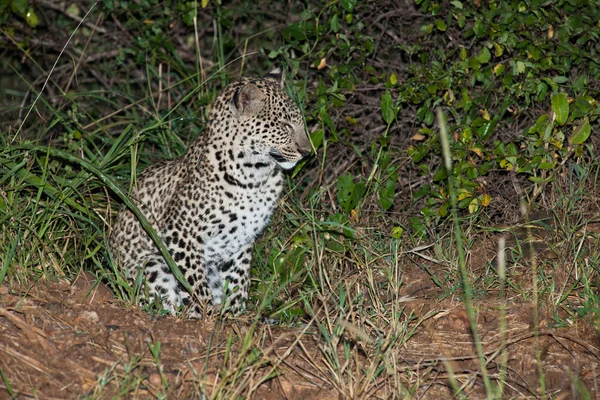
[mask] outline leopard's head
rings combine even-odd
[[[293,168],[302,158],[311,152],[311,143],[306,132],[302,115],[298,107],[286,93],[284,75],[280,69],[275,69],[263,78],[243,78],[227,87],[222,99],[221,109],[226,108],[229,115],[233,121],[228,131],[235,130],[235,137],[231,138],[237,148],[250,153],[259,158],[272,161],[282,168],[287,169]],[[225,119],[220,123],[228,123]]]

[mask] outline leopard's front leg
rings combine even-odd
[[[212,297],[212,301],[215,306],[221,304],[223,309],[235,315],[244,310],[248,296],[248,291],[250,280],[251,246],[252,245],[248,244],[243,246],[236,252],[224,260],[215,253],[213,258],[207,256],[207,278]]]

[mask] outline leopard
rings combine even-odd
[[[140,173],[131,193],[131,197],[162,240],[190,287],[190,292],[177,280],[159,250],[130,209],[124,206],[118,213],[109,239],[109,245],[116,265],[130,281],[142,275],[148,302],[156,302],[173,314],[182,311],[187,318],[201,318],[208,311],[219,309],[235,315],[245,310],[248,297],[253,244],[267,226],[280,201],[286,180],[285,171],[290,170],[313,151],[300,108],[285,91],[285,74],[280,67],[261,77],[243,77],[225,87],[210,105],[205,130],[190,144],[184,156],[152,164]]]

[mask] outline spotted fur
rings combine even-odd
[[[244,308],[250,281],[251,245],[268,224],[283,189],[283,170],[292,168],[311,148],[300,111],[284,90],[284,75],[278,68],[263,78],[243,78],[226,87],[212,105],[207,129],[189,148],[183,157],[149,166],[139,177],[133,197],[161,237],[192,289],[191,295],[178,283],[158,250],[129,209],[123,209],[118,215],[110,241],[112,251],[119,266],[133,279],[142,268],[151,299],[160,298],[164,307],[173,311],[180,306],[187,306],[188,316],[195,317],[201,315],[201,307],[205,304],[219,305],[227,298],[226,307],[235,313]]]

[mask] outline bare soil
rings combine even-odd
[[[245,336],[249,334],[262,346],[259,352],[264,361],[262,367],[240,372],[238,395],[256,399],[399,398],[400,386],[412,389],[413,397],[428,399],[452,398],[448,370],[472,398],[485,398],[467,313],[460,298],[441,298],[441,292],[433,283],[431,276],[416,264],[405,268],[403,293],[406,297],[405,314],[424,321],[404,341],[400,359],[388,361],[403,375],[397,387],[383,376],[374,390],[352,396],[336,388],[322,353],[322,340],[311,323],[295,328],[286,328],[252,322],[250,314],[237,320],[190,321],[168,316],[152,316],[119,301],[102,285],[95,285],[92,274],[83,274],[74,282],[39,283],[18,293],[0,285],[0,367],[4,376],[0,385],[0,398],[8,398],[11,391],[15,398],[111,398],[115,397],[150,398],[162,394],[169,398],[195,398],[201,392],[209,396],[232,382],[231,374],[239,373],[225,369],[237,357],[251,357],[254,353],[242,350]],[[541,360],[547,394],[556,398],[575,398],[582,387],[595,399],[600,393],[600,340],[591,322],[578,320],[568,327],[552,327],[552,316],[540,309],[539,336],[534,331],[534,311],[531,305],[509,300],[504,302],[490,295],[476,300],[479,331],[492,378],[497,378],[500,371],[496,368],[503,349],[507,348],[508,368],[505,379],[507,398],[534,398],[541,395],[536,357]],[[493,257],[492,248],[481,245],[471,256],[471,266],[482,265],[481,258]],[[370,353],[356,350],[357,364],[369,365]],[[159,363],[155,362],[149,344],[161,343]],[[507,329],[501,330],[501,304],[506,304]],[[428,269],[435,272],[434,263]]]

